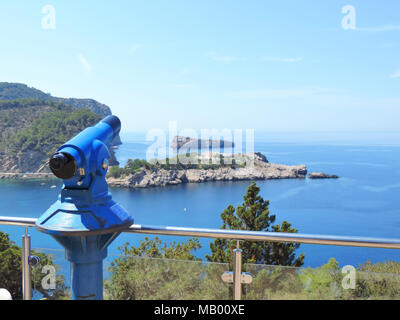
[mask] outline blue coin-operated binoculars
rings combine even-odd
[[[120,120],[115,116],[108,116],[93,127],[87,128],[58,149],[49,162],[50,168],[54,175],[63,180],[64,184],[58,199],[36,222],[37,229],[52,236],[66,249],[66,258],[71,264],[72,298],[78,300],[85,299],[103,299],[103,260],[107,255],[107,247],[122,231],[133,224],[133,220],[123,208],[112,200],[105,177],[108,169],[108,162],[110,158],[109,148],[112,141],[119,133],[121,126]]]

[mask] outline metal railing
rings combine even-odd
[[[400,239],[370,238],[366,237],[344,236],[317,235],[293,233],[264,232],[241,230],[210,229],[163,226],[154,226],[134,224],[122,232],[127,233],[192,237],[211,238],[218,238],[238,240],[256,241],[279,242],[325,245],[359,247],[382,248],[391,249],[400,249]],[[30,255],[30,238],[28,231],[28,227],[35,227],[36,219],[32,218],[6,217],[0,215],[0,225],[18,226],[26,228],[22,241],[23,277],[23,296],[25,300],[30,300],[32,291],[30,277],[30,266],[32,258]],[[241,251],[238,246],[234,251],[234,260],[231,281],[227,280],[229,282],[233,282],[234,292],[233,297],[237,300],[241,300],[241,283],[244,283],[245,275],[241,273],[242,258]]]

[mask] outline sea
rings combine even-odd
[[[270,213],[276,215],[276,224],[286,220],[301,233],[310,234],[388,238],[400,238],[400,232],[400,146],[394,142],[385,144],[366,139],[361,142],[345,140],[323,142],[316,139],[299,139],[295,142],[270,138],[261,135],[255,139],[254,150],[263,153],[270,162],[290,165],[305,164],[309,172],[322,172],[339,175],[340,179],[290,179],[257,181],[262,197],[270,201]],[[244,194],[251,181],[237,181],[235,182],[211,182],[144,189],[130,189],[110,188],[114,200],[128,210],[136,224],[206,228],[220,228],[222,223],[220,215],[229,204],[236,206],[242,203]],[[38,181],[0,181],[0,215],[5,216],[38,218],[56,200],[62,184],[56,179]],[[296,252],[305,254],[305,267],[318,267],[326,263],[333,257],[338,261],[340,266],[349,265],[356,267],[367,262],[400,261],[400,251],[393,249],[365,248],[302,244]],[[123,143],[115,153],[122,166],[130,158],[145,158],[147,149],[152,142],[147,141],[144,133],[126,133],[121,136]],[[57,263],[61,266],[60,270],[69,276],[69,267],[64,258],[64,251],[60,245],[49,236],[30,227],[33,249],[53,254]],[[122,233],[109,247],[109,253],[105,266],[119,254],[119,247],[128,241],[132,245],[138,245],[146,236]],[[16,244],[21,245],[21,238],[25,228],[10,226],[0,226],[0,231],[7,232]],[[205,255],[210,253],[209,244],[214,239],[199,239],[202,247],[194,253],[199,258],[205,259]],[[173,241],[186,241],[185,237],[158,236],[160,239],[169,243]]]

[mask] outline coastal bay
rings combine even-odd
[[[268,161],[294,167],[299,163],[306,163],[309,172],[331,172],[339,175],[341,179],[274,179],[257,181],[264,199],[270,200],[270,212],[277,215],[277,224],[287,219],[300,233],[315,234],[340,235],[391,238],[396,238],[400,232],[400,212],[398,208],[398,194],[400,175],[397,162],[400,155],[400,146],[375,146],[296,144],[272,143],[258,141],[255,148],[268,156]],[[237,205],[241,203],[246,189],[251,181],[216,181],[208,183],[186,183],[173,186],[145,188],[131,188],[109,187],[114,199],[127,209],[137,224],[180,226],[185,227],[220,228],[221,224],[220,214],[230,204]],[[0,181],[0,215],[6,215],[38,218],[57,198],[61,187],[62,181],[56,179],[35,181],[6,179]],[[356,266],[370,259],[374,262],[397,259],[397,250],[310,245],[301,245],[298,253],[306,253],[305,266],[317,267],[327,262],[330,257],[335,257],[341,265],[350,264]],[[145,158],[147,143],[139,137],[132,141],[123,137],[124,144],[116,151],[117,158],[123,166],[129,158]],[[52,238],[31,228],[32,240],[32,248],[62,249]],[[144,235],[123,234],[109,248],[110,260],[118,254],[117,247],[128,241],[136,246]],[[4,226],[1,230],[10,233],[11,239],[20,245],[22,228]],[[202,258],[209,252],[209,239],[200,239],[202,247],[195,255]],[[182,241],[187,238],[160,236],[165,241]],[[64,253],[60,251],[58,260],[63,261]]]

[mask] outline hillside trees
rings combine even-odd
[[[223,222],[221,229],[281,232],[297,233],[297,229],[293,228],[289,222],[283,220],[282,224],[274,224],[276,216],[269,213],[269,201],[262,198],[259,194],[260,189],[254,181],[248,188],[244,197],[244,202],[235,209],[233,205],[229,205],[220,216]],[[304,254],[300,254],[297,258],[295,254],[300,245],[295,243],[287,243],[255,241],[241,241],[241,248],[243,251],[243,262],[273,265],[294,266],[298,267],[303,265],[304,261]],[[207,255],[207,260],[214,262],[228,262],[232,261],[232,252],[236,245],[236,240],[217,239],[210,243],[211,255]]]

